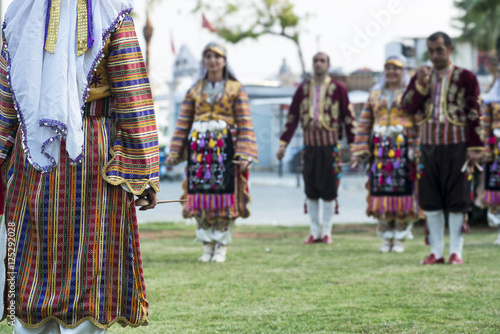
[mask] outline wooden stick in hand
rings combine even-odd
[[[140,198],[138,198],[135,202],[136,206],[141,206],[139,207],[145,206],[149,204],[149,202],[146,198],[142,197]],[[185,202],[188,200],[166,200],[164,201],[157,201],[157,204],[170,203],[176,203]]]

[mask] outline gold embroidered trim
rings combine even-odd
[[[77,43],[77,56],[83,55],[87,50],[87,35],[88,31],[87,10],[87,0],[78,0],[77,7],[78,22],[77,31],[78,36]]]
[[[50,13],[49,23],[45,45],[45,50],[53,54],[54,54],[57,41],[59,26],[60,14],[61,0],[52,0],[51,4]]]

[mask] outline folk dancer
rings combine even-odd
[[[368,204],[367,215],[378,219],[377,235],[384,240],[379,252],[404,252],[404,239],[412,237],[411,230],[413,224],[418,218],[418,208],[416,196],[414,153],[417,147],[418,129],[416,116],[404,113],[400,106],[401,98],[410,79],[405,71],[403,57],[393,56],[387,59],[384,66],[384,72],[379,82],[371,89],[369,98],[364,107],[358,122],[356,137],[352,150],[352,157],[353,165],[357,165],[364,159],[369,158],[367,188],[369,192],[367,199]]]
[[[497,77],[492,87],[483,99],[483,125],[486,145],[485,156],[486,163],[484,167],[484,193],[481,197],[481,204],[488,208],[487,219],[490,226],[498,228],[498,236],[494,243],[496,245],[500,245],[500,77]]]
[[[337,190],[340,180],[340,140],[345,128],[345,132],[349,145],[354,141],[356,122],[355,115],[349,101],[345,87],[339,82],[331,78],[328,74],[330,63],[329,57],[322,51],[313,56],[313,64],[314,76],[309,80],[304,81],[298,88],[293,98],[289,111],[283,133],[280,137],[280,144],[277,154],[277,159],[281,160],[284,156],[287,147],[300,121],[304,140],[304,157],[303,175],[307,200],[307,207],[310,218],[310,236],[302,243],[309,244],[317,242],[332,243],[331,232],[332,217],[335,209],[334,201],[337,197]],[[323,208],[322,223],[320,226],[319,209],[319,199],[323,199]]]
[[[465,167],[472,169],[476,165],[484,150],[481,133],[479,95],[479,87],[476,77],[472,72],[454,65],[450,59],[454,49],[451,38],[443,32],[436,32],[427,39],[427,48],[433,67],[422,66],[412,79],[402,99],[402,108],[413,115],[420,114],[422,118],[420,132],[419,193],[419,203],[426,216],[431,254],[421,263],[426,265],[444,263],[444,237],[445,211],[448,211],[448,218],[450,239],[449,264],[463,264],[462,254],[466,224],[466,214],[471,208],[471,175],[463,172]]]
[[[250,163],[258,158],[256,141],[248,101],[248,97],[241,83],[237,81],[227,62],[227,51],[223,45],[212,42],[203,49],[200,79],[187,93],[180,112],[167,159],[167,164],[174,165],[187,159],[187,179],[183,182],[184,195],[181,197],[188,200],[183,207],[183,217],[188,218],[195,217],[198,226],[195,240],[203,243],[204,252],[198,260],[202,262],[225,262],[227,249],[232,240],[234,220],[239,217],[246,218],[251,214],[248,207],[250,199],[248,184],[248,172]]]
[[[0,59],[0,161],[6,182],[5,221],[13,229],[15,246],[12,263],[8,262],[9,281],[15,281],[14,297],[9,292],[7,302],[15,304],[15,319],[6,318],[15,324],[14,333],[103,333],[114,323],[136,327],[148,324],[148,308],[141,256],[134,195],[146,196],[150,202],[143,210],[154,208],[159,189],[157,128],[149,80],[130,13],[134,2],[126,0],[96,1],[64,1],[26,0],[12,2],[6,13],[3,31],[3,46]],[[4,317],[6,308],[0,308]]]

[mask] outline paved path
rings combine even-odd
[[[292,174],[286,174],[280,178],[275,173],[253,172],[250,176],[251,186],[250,191],[252,198],[250,209],[252,213],[248,219],[238,219],[236,224],[269,225],[309,225],[309,220],[303,209],[305,196],[302,182],[300,178],[300,187],[297,187],[297,177]],[[366,180],[365,175],[345,175],[342,180],[339,191],[339,198],[340,214],[334,216],[334,223],[340,224],[353,223],[375,223],[374,219],[366,217],[365,213],[366,207],[366,191],[364,187]],[[194,223],[193,221],[182,218],[180,204],[160,204],[155,209],[144,212],[138,211],[138,222],[159,222],[166,221]],[[159,199],[163,200],[170,199],[178,199],[181,194],[181,182],[162,180]]]

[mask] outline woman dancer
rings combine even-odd
[[[202,262],[225,262],[227,247],[232,240],[233,224],[237,217],[249,217],[248,205],[250,198],[248,188],[248,171],[250,163],[257,160],[257,146],[248,101],[248,97],[242,85],[236,80],[227,63],[227,53],[225,47],[218,43],[213,42],[204,47],[200,79],[196,83],[187,93],[180,112],[167,159],[168,164],[175,165],[183,160],[187,160],[187,178],[183,184],[185,194],[181,197],[187,200],[183,207],[183,217],[195,217],[198,226],[195,240],[203,243],[203,254],[198,260]]]
[[[499,153],[500,145],[500,77],[497,77],[494,84],[485,97],[483,103],[483,123],[486,146],[486,165],[484,169],[484,189],[483,204],[488,208],[487,219],[490,226],[498,228],[498,236],[494,244],[500,246],[500,151]]]
[[[360,116],[355,142],[352,149],[353,164],[359,164],[362,159],[369,158],[368,182],[367,187],[369,193],[367,198],[368,204],[367,215],[378,219],[377,235],[384,240],[379,252],[404,252],[404,239],[411,237],[411,228],[413,223],[417,218],[417,206],[415,194],[415,177],[413,160],[417,134],[417,123],[413,116],[406,115],[400,108],[401,98],[409,78],[404,71],[403,62],[399,57],[389,57],[386,61],[384,67],[384,73],[379,83],[372,88],[367,102]]]
[[[132,0],[88,1],[63,1],[26,0],[12,2],[6,13],[3,31],[3,46],[0,59],[0,161],[6,182],[5,215],[10,247],[7,264],[8,282],[5,286],[6,305],[16,310],[2,312],[15,327],[14,333],[103,333],[116,322],[134,327],[148,324],[148,308],[140,249],[134,194],[147,196],[151,203],[141,209],[154,209],[159,188],[158,167],[158,144],[153,102],[147,73],[130,13],[133,5]]]

